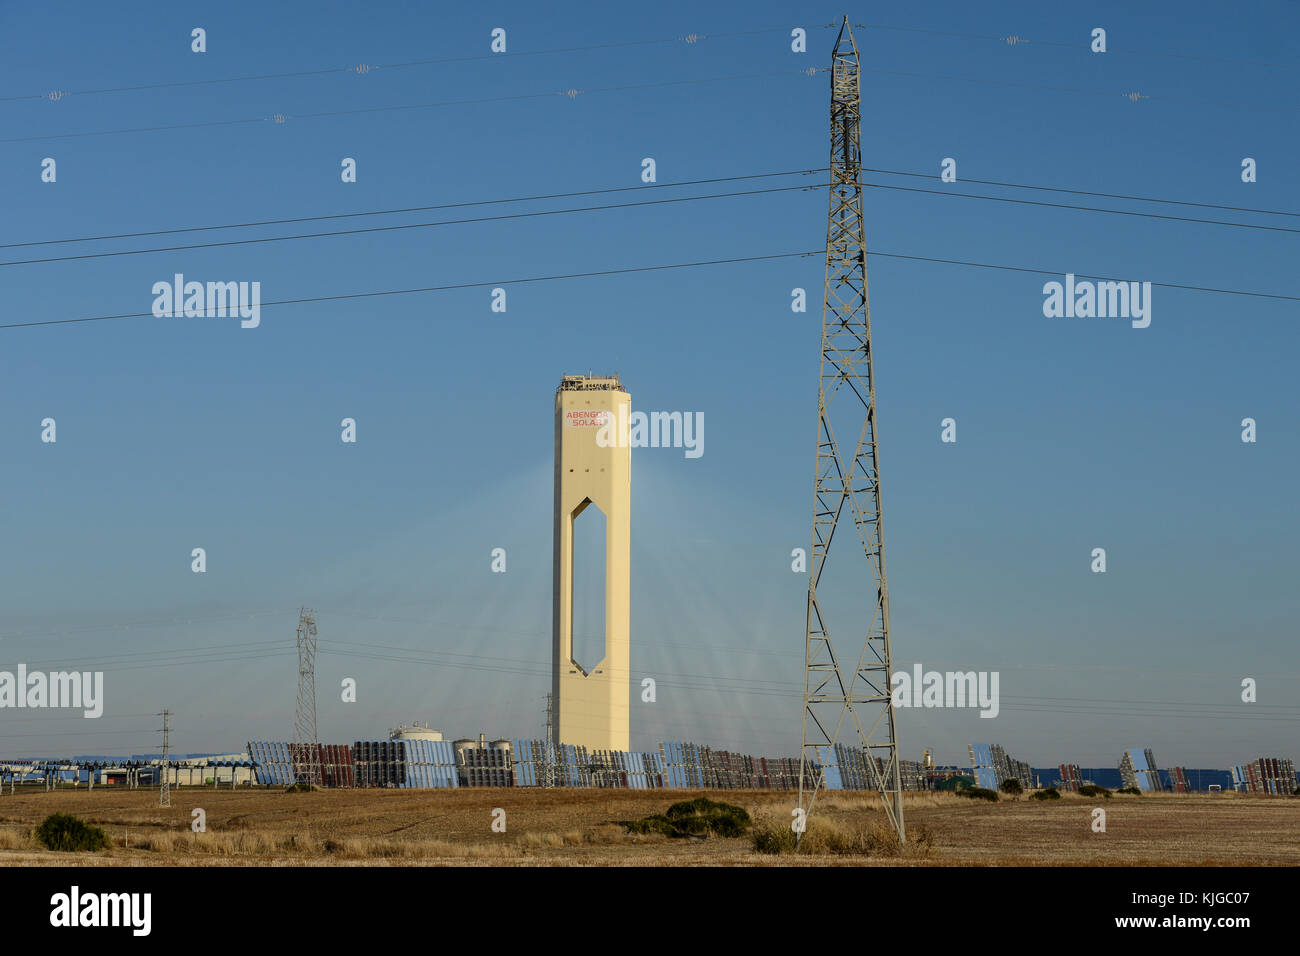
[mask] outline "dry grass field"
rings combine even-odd
[[[907,794],[906,825],[921,843],[902,855],[875,852],[829,855],[772,855],[755,852],[753,838],[670,839],[661,835],[630,835],[616,822],[662,813],[670,803],[702,795],[695,791],[652,791],[507,789],[323,791],[318,792],[174,790],[171,810],[158,809],[156,792],[100,788],[0,795],[0,865],[399,865],[900,865],[911,866],[1046,865],[1300,865],[1300,800],[1223,794],[1088,798],[1066,795],[1054,802],[1004,798],[995,804],[940,794]],[[74,814],[106,830],[112,848],[94,853],[53,853],[31,840],[32,828],[54,811]],[[820,796],[815,817],[820,845],[827,833],[858,834],[879,829],[881,816],[873,795],[833,793]],[[758,825],[785,826],[795,799],[788,793],[733,791],[703,794],[747,809]],[[1093,806],[1107,809],[1106,833],[1091,832]],[[192,809],[205,810],[207,833],[190,832]],[[507,833],[492,832],[492,811],[505,809]]]

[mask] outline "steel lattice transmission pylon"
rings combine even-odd
[[[311,609],[301,608],[297,632],[298,666],[299,673],[294,735],[296,753],[294,762],[297,782],[320,785],[322,781],[318,745],[314,667],[317,645],[317,627]]]
[[[163,717],[162,736],[162,757],[160,767],[159,807],[171,807],[170,786],[170,711],[164,709],[159,716]]]
[[[810,764],[824,766],[834,760],[834,747],[847,716],[864,754],[869,781],[881,794],[886,812],[901,841],[905,839],[895,720],[892,697],[888,602],[881,516],[881,498],[861,176],[859,53],[846,16],[832,54],[830,129],[830,179],[812,544],[807,601],[805,683],[799,803],[805,822],[825,778],[824,772],[813,773]],[[857,577],[820,586],[836,529],[851,519],[870,570],[876,599],[856,666],[838,657],[823,602],[830,597],[839,613],[867,589]],[[850,457],[841,441],[851,439],[858,432]],[[842,618],[837,620],[837,634],[848,630]]]

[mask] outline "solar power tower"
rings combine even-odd
[[[861,177],[859,53],[846,15],[832,53],[830,128],[830,179],[811,562],[807,600],[805,682],[799,805],[808,815],[825,780],[824,771],[812,776],[810,764],[824,766],[834,761],[834,747],[842,730],[855,734],[864,751],[871,788],[879,791],[891,824],[904,841],[904,827],[895,721],[890,680],[889,607],[883,543],[874,376],[873,372]],[[854,531],[871,576],[871,587],[865,589],[861,574],[843,566],[854,558]],[[823,581],[836,531],[841,530],[840,562]],[[856,660],[841,657],[832,637],[831,616],[843,650],[858,651]],[[865,640],[859,627],[866,618]]]
[[[301,608],[297,635],[297,643],[299,662],[299,675],[294,734],[296,757],[296,781],[317,785],[323,783],[319,759],[314,674],[314,663],[317,646],[317,629],[312,610]]]

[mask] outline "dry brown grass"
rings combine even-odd
[[[807,821],[805,832],[797,842],[788,817],[765,812],[755,821],[753,840],[755,850],[761,853],[818,856],[919,859],[929,856],[933,849],[933,834],[922,825],[909,826],[907,847],[900,846],[897,836],[884,813],[876,809],[836,804],[830,807],[819,803],[814,814]]]
[[[332,791],[292,794],[269,791],[173,790],[173,809],[158,809],[155,793],[98,788],[94,791],[22,792],[0,796],[0,865],[354,865],[360,863],[487,865],[971,865],[1300,864],[1300,800],[1232,795],[1115,796],[1109,800],[1064,794],[1060,801],[1002,800],[996,803],[975,802],[945,794],[905,794],[904,808],[910,837],[929,836],[900,856],[894,849],[875,794],[820,794],[804,842],[808,850],[797,855],[755,853],[752,838],[675,840],[657,834],[631,835],[615,822],[662,813],[670,803],[700,795],[698,791],[471,789],[447,791]],[[60,854],[37,848],[29,838],[30,829],[56,810],[75,814],[109,833],[112,847],[98,853]],[[794,794],[757,791],[703,794],[745,807],[759,826],[788,827]],[[197,806],[206,810],[208,833],[190,833],[190,811]],[[1107,809],[1107,833],[1090,831],[1092,807]],[[507,810],[508,833],[492,832],[492,810]]]

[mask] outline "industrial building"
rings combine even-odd
[[[220,754],[139,754],[127,756],[113,755],[82,755],[64,759],[31,759],[0,762],[0,790],[6,782],[11,787],[20,782],[44,782],[47,787],[84,786],[92,789],[97,786],[136,788],[158,786],[164,779],[172,786],[237,787],[251,785],[255,780],[254,766],[247,753]]]

